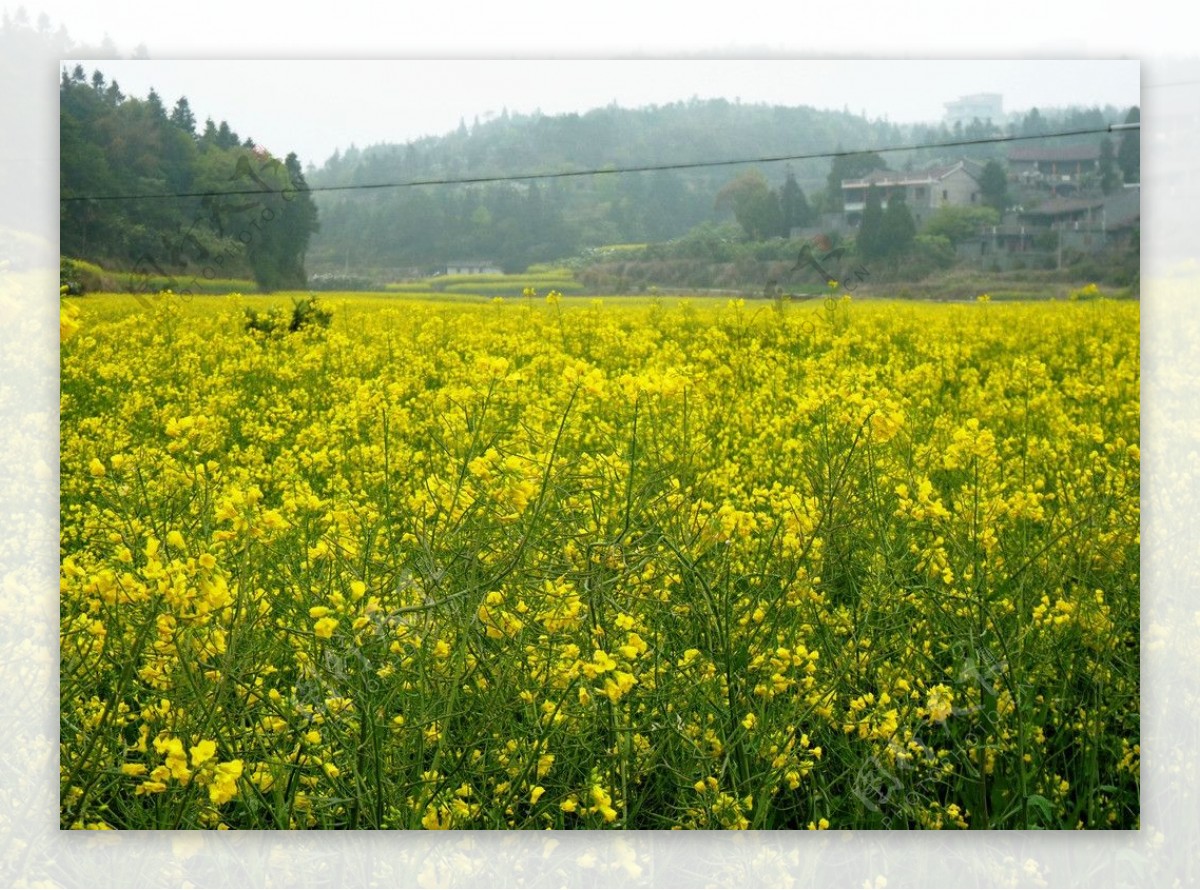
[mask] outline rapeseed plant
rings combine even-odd
[[[853,301],[832,281],[824,305],[770,313],[749,302],[581,301],[559,295],[474,305],[328,296],[333,322],[317,336],[263,337],[245,328],[244,298],[207,298],[147,311],[129,297],[93,296],[61,325],[61,825],[84,828],[920,828],[1137,827],[1139,807],[1139,349],[1136,305],[1104,300],[947,307]]]

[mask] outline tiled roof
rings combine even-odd
[[[981,177],[984,169],[986,165],[982,162],[970,159],[964,159],[962,163],[965,171],[970,175],[977,179]]]

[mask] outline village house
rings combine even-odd
[[[1040,187],[1049,189],[1052,195],[1064,195],[1074,193],[1090,178],[1098,175],[1100,151],[1096,143],[1059,146],[1037,146],[1021,145],[1010,147],[1008,154],[1008,167],[1010,180],[1022,187]]]
[[[955,247],[956,255],[961,259],[966,259],[1001,270],[1008,270],[1013,268],[1043,266],[1052,261],[1052,253],[1039,248],[1038,237],[1045,229],[1020,223],[1013,215],[1008,215],[1001,224],[984,227],[977,235],[960,240]]]
[[[999,269],[1024,268],[1054,268],[1062,262],[1063,253],[1093,254],[1129,243],[1140,222],[1140,186],[1130,185],[1108,196],[1074,197],[1052,197],[1030,208],[1021,207],[1005,216],[1001,224],[983,228],[977,235],[960,241],[956,246],[956,254],[961,258],[974,260]]]
[[[497,263],[487,260],[464,260],[449,262],[436,274],[455,275],[486,274],[502,274],[503,270]]]
[[[1067,227],[1073,224],[1077,227],[1080,221],[1089,227],[1094,213],[1098,216],[1105,200],[1100,196],[1092,197],[1051,197],[1030,208],[1021,208],[1020,219],[1027,224],[1045,227]]]
[[[860,179],[842,180],[842,190],[844,213],[847,223],[857,225],[860,221],[869,187],[875,184],[881,191],[882,206],[886,208],[888,199],[897,194],[902,195],[918,227],[936,210],[944,206],[973,206],[981,203],[979,179],[983,167],[973,162],[964,160],[948,166],[941,166],[915,171],[897,171],[877,170]]]
[[[1041,227],[1055,232],[1061,249],[1090,253],[1098,252],[1128,238],[1140,220],[1140,187],[1134,186],[1117,191],[1113,195],[1084,198],[1052,198],[1021,212],[1021,219],[1029,225]]]

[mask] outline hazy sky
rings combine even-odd
[[[249,136],[279,156],[295,150],[303,162],[321,165],[335,149],[438,135],[501,111],[559,113],[588,110],[615,102],[628,108],[700,97],[841,109],[898,122],[941,120],[945,103],[967,93],[990,92],[1002,94],[1005,111],[1072,104],[1126,107],[1139,103],[1139,63],[1135,60],[1015,61],[719,60],[503,60],[313,61],[152,60],[82,61],[89,74],[96,67],[117,80],[125,93],[144,97],[153,86],[168,107],[185,94],[199,122],[225,119],[242,138]]]

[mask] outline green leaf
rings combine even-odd
[[[1034,794],[1027,797],[1027,804],[1032,808],[1036,808],[1042,815],[1043,821],[1048,825],[1052,819],[1052,806],[1049,800],[1040,795]]]

